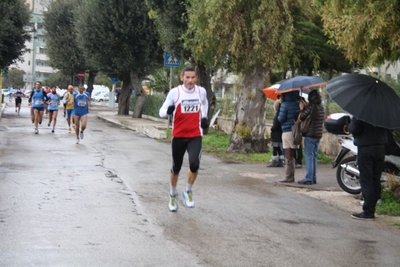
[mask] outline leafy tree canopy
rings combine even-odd
[[[78,33],[78,41],[84,53],[86,58],[91,58],[94,64],[102,71],[108,75],[123,80],[130,76],[132,69],[140,78],[151,72],[154,67],[163,64],[162,51],[158,45],[158,36],[152,21],[148,16],[149,8],[140,0],[93,0],[91,1],[84,1],[77,10],[76,23],[75,29]]]
[[[24,0],[2,0],[0,3],[0,68],[3,68],[13,63],[15,63],[24,52],[25,48],[25,42],[30,40],[29,29],[30,14],[28,6]]]
[[[400,58],[400,44],[398,41],[400,38],[400,2],[396,0],[377,1],[373,0],[315,0],[315,2],[321,5],[322,16],[324,23],[324,27],[332,43],[343,49],[346,57],[351,61],[363,64],[380,64],[387,60],[394,62]]]
[[[44,25],[46,32],[46,44],[47,52],[46,52],[50,59],[50,63],[52,67],[62,70],[64,73],[71,74],[76,72],[76,71],[89,69],[87,68],[82,52],[78,45],[77,40],[74,22],[75,21],[74,14],[74,10],[78,4],[79,0],[58,0],[51,3],[48,8],[48,11],[44,13]]]

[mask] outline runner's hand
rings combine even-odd
[[[202,118],[201,121],[201,128],[206,129],[209,127],[208,120],[207,118]]]
[[[168,107],[167,112],[168,115],[171,115],[175,109],[175,107],[176,106],[172,105]]]

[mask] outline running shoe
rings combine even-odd
[[[49,121],[48,126],[49,128],[51,124],[51,123]]]
[[[35,134],[38,134],[39,132],[37,128],[35,128]]]
[[[14,111],[17,112],[17,110]]]
[[[168,207],[170,212],[176,212],[178,209],[178,202],[177,204],[178,195],[175,195],[171,196],[170,194],[170,199]]]
[[[77,138],[76,144],[79,144],[80,140],[81,139]]]
[[[80,139],[83,139],[84,138],[84,134],[82,130],[80,133]]]
[[[182,193],[183,201],[184,205],[189,208],[193,208],[194,206],[193,195],[192,191],[183,191]]]
[[[56,130],[52,129],[52,133],[56,132],[54,131]]]
[[[71,128],[69,128],[68,131],[68,133],[71,133]]]

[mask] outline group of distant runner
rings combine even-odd
[[[71,85],[68,86],[68,90],[61,97],[56,90],[56,86],[53,86],[51,89],[42,87],[42,83],[38,80],[35,84],[35,89],[30,93],[28,103],[31,108],[31,120],[35,128],[34,130],[35,134],[39,134],[39,127],[42,123],[44,114],[48,114],[48,118],[49,120],[47,126],[52,128],[51,132],[55,134],[55,129],[57,121],[58,112],[61,101],[64,107],[64,117],[66,117],[68,128],[68,133],[71,133],[73,127],[76,135],[76,143],[79,144],[80,140],[84,138],[84,133],[87,123],[87,115],[91,106],[91,101],[87,91],[85,91],[83,85],[79,85],[78,92],[74,92],[74,87]],[[25,95],[18,85],[18,89],[14,92],[15,104],[15,112],[19,113],[21,108],[22,98]]]

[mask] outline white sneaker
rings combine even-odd
[[[178,195],[175,195],[171,196],[170,194],[170,200],[168,205],[169,211],[174,212],[176,212],[178,209],[178,202],[177,204]]]
[[[80,140],[81,139],[77,138],[76,144],[79,144]]]
[[[84,137],[84,133],[82,132],[80,132],[80,139],[83,139]]]
[[[183,201],[184,205],[189,208],[193,208],[194,206],[193,195],[192,191],[183,191],[182,193]]]

